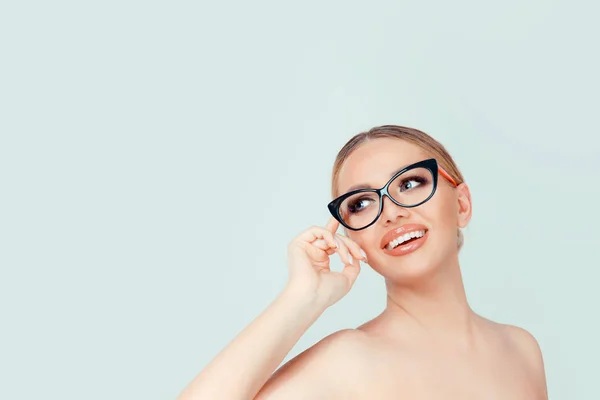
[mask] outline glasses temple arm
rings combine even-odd
[[[439,167],[438,168],[439,172],[449,181],[455,186],[453,187],[457,187],[458,185],[456,182],[443,168]]]

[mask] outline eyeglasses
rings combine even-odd
[[[328,204],[328,208],[333,217],[348,229],[356,231],[364,229],[375,223],[382,213],[383,207],[383,196],[387,196],[396,205],[407,208],[416,207],[428,201],[436,191],[438,179],[438,172],[456,188],[457,184],[451,176],[440,167],[435,159],[431,158],[407,166],[398,172],[380,189],[369,188],[353,190],[335,199]]]

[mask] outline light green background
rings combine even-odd
[[[600,148],[598,113],[599,100],[598,9],[594,2],[548,1],[328,2],[172,2],[128,1],[4,1],[0,6],[0,399],[172,399],[195,374],[278,294],[287,279],[285,245],[305,227],[326,222],[330,171],[336,152],[352,134],[379,124],[403,124],[424,130],[445,144],[457,161],[473,191],[474,215],[461,256],[468,297],[475,311],[497,321],[523,326],[536,336],[544,353],[551,399],[599,399],[598,378],[600,327],[598,200]],[[351,294],[325,313],[292,350],[291,357],[335,330],[355,326],[376,315],[385,303],[381,277],[365,267]]]

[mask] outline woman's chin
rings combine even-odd
[[[430,248],[433,243],[419,242],[408,243],[403,249],[383,250],[379,257],[374,257],[370,266],[387,280],[400,284],[412,282],[430,277],[443,267],[445,257],[442,257],[443,252],[431,252]],[[411,245],[415,247],[407,247]]]

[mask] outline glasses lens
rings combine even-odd
[[[345,199],[340,206],[339,213],[345,224],[354,229],[359,229],[371,223],[376,219],[379,209],[379,201],[378,194],[374,192],[360,192]]]
[[[406,206],[414,206],[426,200],[433,193],[433,176],[430,170],[426,168],[413,168],[398,176],[390,185],[388,189],[389,194],[398,202]]]
[[[390,183],[388,190],[389,194],[399,203],[405,206],[413,206],[421,203],[430,197],[433,191],[433,176],[430,170],[425,168],[413,168],[400,175]],[[345,199],[340,206],[339,213],[345,224],[354,229],[360,229],[372,223],[376,219],[380,207],[378,194],[374,192],[360,192]]]

